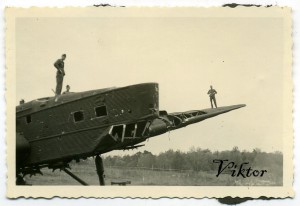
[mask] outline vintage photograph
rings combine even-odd
[[[8,8],[6,12],[7,32],[7,72],[8,130],[7,134],[8,154],[8,196],[50,197],[55,195],[71,197],[83,196],[90,197],[159,197],[163,196],[176,197],[222,197],[229,195],[249,196],[249,189],[252,197],[263,195],[281,197],[293,196],[292,184],[293,178],[292,149],[293,145],[291,64],[292,60],[291,23],[290,9],[281,7],[197,8],[90,8]],[[72,190],[65,191],[62,186],[69,186]],[[95,193],[100,187],[103,193]]]

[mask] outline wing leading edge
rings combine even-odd
[[[162,112],[162,118],[172,123],[169,126],[169,130],[173,130],[181,128],[191,124],[197,123],[206,119],[214,117],[218,115],[226,113],[246,106],[245,104],[238,104],[240,105],[236,105],[207,109],[199,110],[195,110],[183,112],[169,113],[169,114]]]

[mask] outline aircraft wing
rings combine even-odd
[[[150,121],[144,121],[144,124],[138,123],[120,124],[116,125],[112,125],[106,128],[99,136],[96,141],[94,151],[101,151],[102,153],[116,149],[131,149],[136,147],[135,145],[146,140],[147,138],[159,135],[167,132],[173,130],[181,128],[191,124],[197,123],[206,119],[240,108],[247,105],[241,104],[237,105],[215,108],[211,109],[195,110],[183,112],[169,113],[169,114],[165,111],[160,111],[158,117]]]
[[[197,110],[182,112],[169,113],[169,114],[162,112],[162,116],[161,114],[162,119],[166,120],[166,121],[170,122],[168,130],[173,130],[181,128],[186,126],[192,124],[202,121],[206,119],[214,117],[218,115],[226,113],[246,106],[245,104],[240,104],[238,105],[227,106],[209,109]]]

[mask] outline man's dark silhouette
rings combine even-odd
[[[63,54],[60,60],[59,58],[54,64],[55,68],[57,69],[56,80],[56,92],[55,90],[56,95],[60,95],[61,93],[63,83],[63,79],[65,75],[64,66],[64,61],[66,58],[66,54]]]
[[[70,86],[68,84],[66,87],[66,91],[62,93],[65,94],[66,94],[70,92]]]
[[[214,90],[212,86],[210,86],[210,89],[207,94],[208,94],[210,98],[211,108],[213,108],[213,101],[216,109],[217,108],[216,97],[215,99],[215,94],[217,94],[217,91],[215,89]]]

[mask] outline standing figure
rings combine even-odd
[[[66,87],[66,91],[62,93],[65,94],[66,94],[70,92],[70,86],[68,84]]]
[[[65,75],[64,66],[64,61],[66,58],[66,54],[63,54],[61,57],[61,59],[58,59],[54,64],[54,65],[57,70],[56,77],[56,89],[55,93],[56,95],[60,95],[61,93],[63,83],[63,79]]]
[[[210,89],[207,94],[208,94],[210,98],[211,108],[213,108],[213,101],[216,109],[217,108],[216,97],[215,99],[215,94],[217,94],[217,91],[215,89],[214,90],[212,86],[210,86]]]

